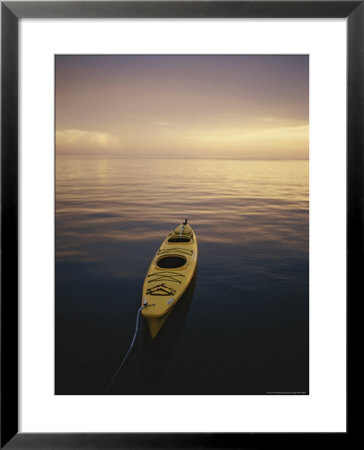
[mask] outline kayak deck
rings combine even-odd
[[[148,324],[152,338],[155,338],[176,304],[186,290],[192,279],[196,269],[198,252],[196,236],[193,230],[189,224],[186,222],[179,226],[168,235],[162,243],[154,257],[150,265],[143,285],[142,304],[142,315]]]

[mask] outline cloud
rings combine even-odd
[[[93,131],[78,129],[64,129],[60,130],[56,130],[56,144],[57,150],[78,152],[103,150],[109,151],[118,150],[123,147],[123,146],[119,139],[114,135],[110,133],[98,131]]]
[[[274,122],[267,122],[260,126],[245,126],[240,127],[227,125],[222,127],[196,129],[185,133],[182,139],[186,147],[195,148],[200,152],[204,151],[212,157],[222,156],[226,157],[249,158],[308,159],[309,139],[309,127],[307,123],[299,124],[290,124],[273,126]]]
[[[309,124],[302,124],[300,125],[292,125],[272,127],[263,129],[250,133],[245,134],[246,138],[258,138],[259,135],[261,139],[269,139],[273,138],[282,139],[308,139],[309,131]]]
[[[228,126],[224,127],[206,128],[199,130],[194,130],[189,133],[187,131],[184,137],[186,140],[206,141],[221,141],[226,143],[233,142],[256,141],[257,143],[264,140],[271,139],[287,140],[290,139],[298,139],[307,140],[309,129],[308,124],[301,124],[299,125],[289,125],[259,127],[232,127]]]

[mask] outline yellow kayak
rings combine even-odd
[[[193,230],[186,219],[184,223],[179,226],[166,237],[153,259],[148,270],[143,286],[142,305],[142,309],[141,313],[148,324],[150,332],[152,338],[155,338],[176,304],[186,290],[192,279],[196,269],[198,252],[196,236]]]

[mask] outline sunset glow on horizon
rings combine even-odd
[[[307,55],[197,55],[193,56],[131,55],[120,56],[116,55],[57,55],[56,61],[56,154],[112,156],[146,158],[304,159],[308,159],[309,119],[309,59]]]

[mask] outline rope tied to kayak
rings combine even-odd
[[[147,281],[149,283],[154,282],[165,281],[169,281],[176,282],[180,284],[181,284],[181,281],[176,278],[179,277],[185,278],[185,275],[180,273],[174,272],[156,272],[151,274],[147,275],[148,278],[153,277],[151,279]]]
[[[194,250],[189,250],[184,248],[176,247],[171,247],[173,248],[164,249],[160,249],[157,254],[159,255],[168,254],[181,254],[192,255],[193,251]]]
[[[148,288],[146,291],[146,294],[149,295],[156,295],[161,296],[174,295],[176,291],[175,289],[169,287],[164,283]]]
[[[152,304],[144,303],[143,306],[140,306],[137,313],[136,324],[136,326],[134,334],[130,345],[128,350],[116,371],[111,380],[105,391],[105,395],[106,394],[114,382],[125,363],[135,343],[139,328],[139,322],[141,311],[146,308],[151,306],[155,306],[155,304]]]

